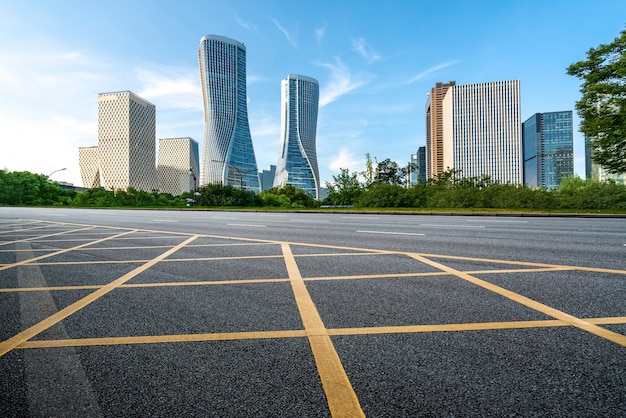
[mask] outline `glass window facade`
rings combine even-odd
[[[200,170],[200,185],[209,183],[231,185],[237,188],[260,192],[258,171],[250,132],[247,112],[246,73],[246,50],[243,44],[232,39],[216,35],[207,35],[202,38],[199,47],[199,62],[204,108],[205,131]]]
[[[573,174],[573,118],[572,111],[563,111],[559,112],[537,113],[527,120],[523,125],[524,173],[524,183],[530,187],[538,187],[546,189],[556,189],[564,177]]]
[[[290,74],[281,84],[282,90],[281,113],[281,146],[274,181],[274,187],[281,187],[288,184],[301,189],[312,195],[315,199],[319,199],[320,186],[319,173],[316,152],[316,132],[319,96],[319,85],[316,79],[300,75]]]

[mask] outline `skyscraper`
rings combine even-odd
[[[522,136],[524,169],[523,173],[525,185],[535,188],[556,189],[564,177],[573,174],[573,128],[572,111],[564,111],[560,112],[537,113],[525,121],[522,126]]]
[[[228,185],[243,189],[259,192],[259,182],[257,166],[250,133],[247,111],[246,80],[246,50],[244,45],[236,40],[216,35],[207,35],[201,38],[198,52],[201,84],[203,97],[205,129],[202,156],[200,163],[200,185],[212,183]]]
[[[101,186],[100,175],[100,161],[99,150],[97,146],[93,146],[91,147],[79,147],[79,167],[84,188],[97,188]]]
[[[130,187],[140,190],[149,191],[157,189],[157,180],[155,160],[156,150],[155,117],[155,106],[129,91],[98,94],[98,146],[100,162],[100,183],[108,189],[125,190]]]
[[[288,184],[301,189],[312,195],[315,199],[319,199],[320,183],[318,166],[316,154],[316,135],[319,95],[319,85],[316,79],[300,75],[290,74],[281,83],[282,96],[281,101],[281,147],[274,180],[274,187],[281,187]]]
[[[198,142],[188,137],[182,138],[167,138],[159,140],[157,163],[157,171],[159,183],[159,191],[175,195],[179,195],[184,192],[196,189],[199,172]]]
[[[427,125],[427,164],[429,177],[437,176],[443,170],[454,169],[460,171],[461,177],[481,177],[485,175],[496,181],[503,183],[522,184],[520,102],[519,80],[493,82],[463,85],[449,85],[441,103],[441,120],[436,137]],[[438,110],[433,97],[429,97],[426,109],[427,116],[435,114]]]
[[[455,80],[448,83],[444,83],[438,82],[431,90],[428,96],[426,107],[426,148],[428,152],[426,156],[426,172],[427,178],[433,178],[442,173],[446,170],[443,164],[443,112],[442,103],[447,91],[451,86],[455,86]]]

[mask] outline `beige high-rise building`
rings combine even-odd
[[[130,187],[140,190],[149,191],[157,189],[157,179],[155,159],[156,151],[155,116],[155,106],[142,98],[129,91],[98,94],[98,143],[100,162],[100,182],[106,189],[125,190]]]
[[[79,147],[79,166],[82,180],[84,188],[97,188],[101,186],[100,177],[100,165],[99,150],[97,146],[90,147]]]
[[[426,107],[426,174],[427,178],[433,178],[442,173],[446,170],[443,163],[443,124],[442,101],[448,89],[456,84],[454,80],[447,83],[438,82],[431,90],[428,96]]]
[[[158,177],[159,191],[163,193],[169,193],[176,196],[188,191],[198,188],[199,174],[199,161],[198,142],[188,137],[182,138],[167,138],[159,140],[157,163],[157,173]]]
[[[488,176],[493,180],[506,184],[522,184],[521,122],[520,117],[520,80],[503,81],[463,85],[449,85],[439,106],[434,106],[434,97],[429,98],[430,107],[427,104],[427,119],[430,111],[431,120],[435,120],[436,124],[430,124],[432,140],[428,141],[428,126],[427,129],[427,160],[431,162],[428,174],[429,178],[449,169],[459,170],[462,177],[477,177]],[[434,126],[437,132],[432,132]]]

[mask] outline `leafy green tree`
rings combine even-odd
[[[208,184],[199,187],[197,191],[198,195],[192,195],[188,193],[183,194],[180,198],[187,198],[194,199],[195,205],[200,206],[256,206],[259,202],[254,192],[236,188],[231,185],[213,184]]]
[[[355,207],[376,207],[380,208],[385,207],[399,207],[406,206],[406,189],[400,185],[385,183],[374,183],[373,185],[358,197],[355,201]]]
[[[407,173],[395,162],[387,158],[377,164],[376,172],[375,174],[374,183],[383,183],[395,185],[400,185],[404,183],[404,179]]]
[[[259,196],[262,205],[267,206],[273,206],[299,208],[312,208],[319,207],[319,202],[314,199],[310,194],[303,190],[292,185],[288,184],[280,188],[275,187],[261,192]]]
[[[45,206],[62,205],[67,205],[75,194],[73,190],[65,190],[60,187],[58,183],[49,181],[46,175],[36,174],[27,171],[19,172],[11,172],[0,169],[0,204],[5,205]]]
[[[608,171],[616,174],[626,172],[626,29],[614,41],[608,44],[602,44],[595,48],[591,48],[587,53],[587,59],[571,64],[567,69],[567,73],[578,78],[583,81],[581,88],[582,98],[575,103],[577,111],[582,120],[580,129],[591,142],[592,154],[592,160],[602,166]]]
[[[326,182],[326,186],[328,190],[328,196],[324,201],[325,204],[334,205],[340,205],[344,206],[354,204],[355,200],[362,194],[364,190],[358,179],[358,172],[350,173],[348,169],[341,168],[339,175],[333,177],[333,183]]]

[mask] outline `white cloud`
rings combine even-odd
[[[325,24],[315,29],[316,40],[318,44],[319,45],[325,36],[328,25],[326,22]]]
[[[248,30],[255,31],[259,30],[258,29],[256,25],[249,23],[240,18],[236,13],[234,18],[237,24],[244,28]]]
[[[289,42],[294,48],[298,49],[298,45],[296,40],[292,37],[286,29],[282,27],[278,21],[272,17],[271,19],[275,25],[285,36]]]
[[[419,80],[432,73],[455,64],[459,62],[457,61],[450,61],[435,66],[428,69],[420,73],[409,80],[404,84],[411,84]]]
[[[142,85],[141,90],[137,92],[138,95],[157,104],[161,108],[189,109],[203,111],[201,87],[200,86],[199,75],[196,71],[167,67],[161,67],[158,71],[142,68],[136,69],[137,78]]]
[[[320,93],[319,106],[323,107],[337,100],[342,96],[351,92],[369,83],[369,80],[365,79],[362,75],[358,75],[351,74],[348,68],[343,64],[339,58],[336,58],[336,64],[324,63],[318,63],[318,65],[331,71],[331,78],[329,82],[325,83]]]
[[[364,161],[362,157],[357,157],[350,149],[346,148],[341,148],[338,154],[333,156],[328,166],[333,172],[340,172],[341,169],[347,169],[351,172],[362,170],[364,165]]]
[[[352,42],[353,51],[357,52],[360,55],[370,63],[380,60],[381,56],[373,50],[365,40],[364,38],[360,38],[356,39],[353,39]]]

